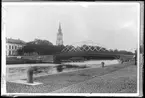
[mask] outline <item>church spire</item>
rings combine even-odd
[[[59,21],[59,26],[57,36],[56,45],[63,45],[63,36],[61,27],[61,23]]]
[[[61,30],[62,32],[61,27],[61,23],[59,21],[59,27],[58,32],[61,33],[62,33]]]

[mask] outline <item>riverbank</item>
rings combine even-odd
[[[59,74],[55,74],[46,76],[37,77],[33,80],[36,82],[42,83],[42,84],[34,86],[30,86],[28,85],[15,83],[9,82],[7,82],[7,84],[6,88],[8,93],[50,93],[63,88],[66,87],[76,84],[93,79],[94,78],[98,78],[96,77],[102,76],[113,73],[114,72],[124,68],[131,67],[120,75],[120,77],[122,77],[126,76],[131,77],[132,75],[128,73],[133,72],[132,67],[133,66],[135,67],[133,67],[135,71],[136,72],[136,66],[132,65],[134,64],[132,63],[127,63],[123,64],[118,64],[110,66],[106,66],[103,68],[93,68],[81,70],[70,72],[63,73]],[[129,71],[127,70],[132,70],[132,71],[127,72]],[[113,75],[116,76],[115,72]],[[134,74],[133,76],[137,73],[133,73]],[[104,79],[107,81],[105,78]],[[135,85],[134,83],[133,85]],[[128,87],[127,89],[129,89]],[[77,93],[79,93],[78,91]],[[90,93],[89,91],[88,93]],[[96,91],[95,93],[97,93]],[[119,74],[118,75],[119,77]],[[111,78],[110,79],[111,81]]]
[[[36,56],[14,56],[6,57],[6,63],[7,65],[14,64],[33,64],[46,63],[53,63],[53,55],[40,55]]]

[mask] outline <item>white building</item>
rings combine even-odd
[[[17,52],[17,50],[23,47],[24,45],[25,47],[25,42],[19,39],[6,38],[6,56],[14,56],[18,55]]]

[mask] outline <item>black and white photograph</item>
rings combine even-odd
[[[142,2],[41,2],[2,2],[2,32],[2,62],[1,85],[2,83],[1,92],[4,95],[24,96],[28,95],[32,96],[41,95],[86,96],[142,96],[143,82],[142,76],[144,52],[143,31],[143,15],[144,11]]]

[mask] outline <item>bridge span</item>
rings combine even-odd
[[[64,60],[69,60],[73,58],[78,58],[79,57],[85,59],[83,60],[97,59],[97,60],[102,59],[100,60],[105,59],[103,60],[108,59],[108,60],[111,59],[109,60],[114,59],[124,59],[128,60],[133,58],[134,55],[130,55],[120,54],[104,53],[96,52],[68,52],[64,53],[59,53],[54,55],[54,61],[58,62],[56,61],[60,62]],[[80,60],[78,59],[73,59],[76,60]]]
[[[124,59],[129,60],[127,59],[132,59],[134,55],[133,54],[129,55],[125,54],[119,54],[119,52],[111,52],[114,50],[111,50],[102,45],[99,45],[99,44],[89,40],[90,41],[84,41],[70,45],[67,45],[61,52],[54,55],[54,61],[59,62],[63,61],[64,60],[69,60],[73,58],[78,58],[76,59],[72,59],[74,60],[78,60],[82,59],[81,58],[85,60],[95,59],[99,60],[98,59],[104,60],[102,59]],[[80,59],[78,59],[79,57]]]

